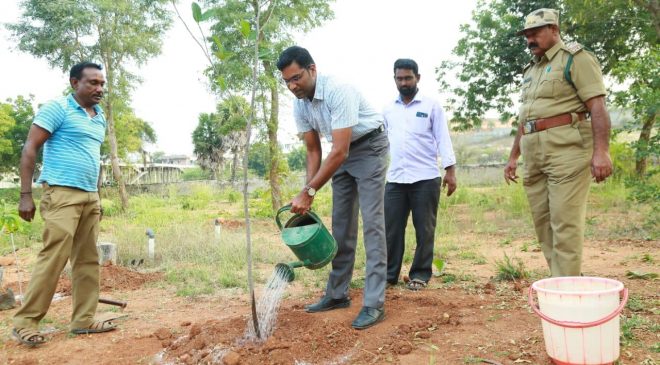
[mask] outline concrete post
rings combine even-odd
[[[155,235],[154,231],[150,228],[148,228],[145,233],[148,238],[148,255],[149,259],[153,261],[155,256]]]

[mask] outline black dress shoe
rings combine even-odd
[[[306,311],[307,312],[312,313],[326,311],[336,309],[349,307],[351,302],[349,298],[346,297],[338,299],[334,299],[328,296],[324,296],[320,301],[314,304],[304,306]]]
[[[364,329],[372,326],[376,324],[384,319],[384,309],[380,308],[362,307],[361,311],[357,317],[352,323],[352,327],[356,329]]]

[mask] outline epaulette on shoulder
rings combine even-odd
[[[574,55],[583,50],[584,48],[585,47],[581,44],[576,42],[571,42],[565,45],[565,49],[570,53]]]
[[[523,73],[533,65],[534,63],[531,59],[530,62],[527,63],[523,68]]]

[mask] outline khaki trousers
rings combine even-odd
[[[591,178],[590,163],[592,156],[592,133],[590,120],[579,122],[574,120],[574,124],[557,127],[522,136],[521,147],[524,158],[524,170],[523,183],[529,202],[538,239],[552,276],[579,276],[581,272],[581,265],[587,197]]]
[[[92,324],[99,297],[99,265],[96,244],[98,235],[100,212],[99,193],[58,186],[49,186],[45,184],[40,208],[40,212],[45,224],[43,235],[44,246],[38,255],[32,275],[22,306],[15,315],[13,321],[16,328],[36,328],[40,320],[46,315],[55,292],[59,276],[70,258],[72,270],[72,294],[73,306],[71,324],[71,329],[87,327]]]

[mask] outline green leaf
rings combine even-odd
[[[211,9],[201,14],[200,19],[200,21],[205,21],[209,19],[217,13],[216,9]]]
[[[215,80],[216,84],[221,88],[219,89],[223,90],[223,91],[227,89],[226,81],[224,77],[222,76],[218,76]]]
[[[221,42],[219,37],[217,35],[213,35],[212,38],[213,42],[214,42],[218,49],[219,50],[224,50],[224,48]]]
[[[202,12],[200,7],[196,2],[192,2],[191,6],[192,8],[192,12],[193,18],[198,24],[201,20],[202,22]]]
[[[240,27],[240,29],[239,29],[242,35],[246,38],[247,38],[250,36],[251,30],[251,26],[249,22],[245,20],[241,20]]]
[[[273,57],[273,53],[272,50],[268,49],[261,49],[259,50],[259,54],[258,56],[260,60],[268,59]]]
[[[443,272],[446,265],[446,263],[444,260],[440,259],[434,259],[433,261],[433,265],[434,265],[437,271],[436,277],[437,276],[441,276]]]

